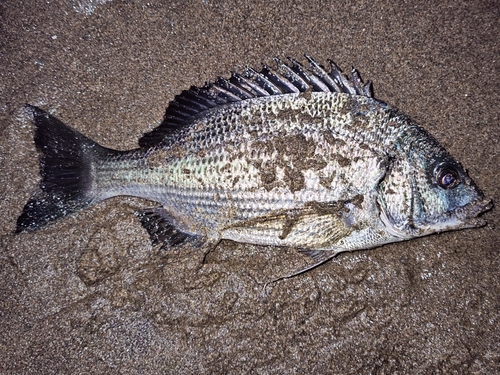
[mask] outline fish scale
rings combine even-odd
[[[27,106],[36,127],[35,142],[40,153],[42,182],[39,189],[27,203],[17,223],[17,232],[37,229],[56,219],[111,197],[122,195],[138,196],[156,202],[158,207],[138,211],[137,215],[153,241],[167,248],[192,241],[214,244],[223,239],[262,245],[293,246],[313,257],[318,264],[343,251],[370,248],[437,232],[484,225],[485,221],[477,216],[491,208],[492,204],[475,185],[460,164],[428,133],[402,112],[372,97],[370,84],[364,84],[355,70],[348,79],[332,61],[330,73],[307,55],[311,67],[309,71],[293,58],[289,66],[277,59],[277,70],[266,66],[259,72],[249,68],[242,74],[234,73],[229,80],[221,78],[200,88],[192,87],[177,96],[167,109],[162,123],[139,140],[139,148],[128,151],[115,151],[98,145],[39,108]]]

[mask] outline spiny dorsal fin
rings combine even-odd
[[[370,81],[364,84],[357,71],[353,69],[350,79],[345,76],[333,61],[328,60],[331,66],[330,74],[324,68],[307,55],[305,55],[310,65],[309,69],[303,67],[299,62],[292,58],[288,58],[291,64],[289,65],[276,58],[277,67],[273,69],[265,64],[259,73],[248,66],[243,74],[235,73],[228,79],[220,77],[214,82],[206,84],[200,88],[194,86],[178,95],[168,106],[162,123],[152,131],[143,135],[139,141],[140,147],[150,147],[158,144],[181,128],[190,124],[207,110],[222,105],[259,97],[304,92],[309,90],[317,92],[335,92],[372,97]]]

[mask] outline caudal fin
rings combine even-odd
[[[39,190],[30,198],[17,221],[16,233],[37,229],[54,220],[79,210],[91,204],[95,198],[92,188],[93,177],[92,168],[93,161],[108,150],[67,126],[59,120],[39,108],[26,104],[26,109],[32,116],[33,123],[36,127],[34,140],[40,155],[40,172],[42,179],[39,186]]]

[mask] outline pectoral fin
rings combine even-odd
[[[245,242],[257,244],[271,244],[281,246],[291,246],[305,249],[320,250],[331,250],[339,240],[349,235],[353,230],[350,221],[346,219],[349,213],[343,204],[312,203],[300,209],[280,211],[238,223],[226,229],[223,233],[223,238],[234,240],[240,242]]]

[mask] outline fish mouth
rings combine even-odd
[[[437,215],[437,217],[427,217],[425,222],[417,226],[406,223],[402,226],[395,225],[383,206],[382,207],[380,218],[389,234],[397,238],[404,239],[408,239],[446,231],[457,230],[468,228],[480,227],[487,224],[486,220],[477,216],[493,208],[493,203],[491,199],[482,197],[471,202],[462,207]]]
[[[470,228],[482,227],[487,224],[486,220],[478,216],[494,207],[491,199],[484,198],[480,198],[469,203],[462,207],[452,210],[433,218],[428,218],[426,224],[422,225],[419,229],[416,229],[415,236],[421,236],[433,233]]]
[[[463,227],[467,228],[478,227],[486,225],[486,220],[478,217],[481,214],[492,209],[493,207],[493,203],[491,199],[486,198],[482,198],[472,202],[453,211],[453,213],[457,219],[463,222]]]

